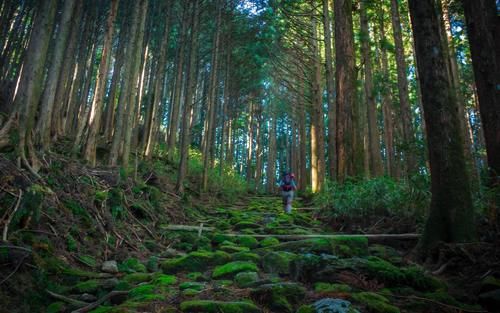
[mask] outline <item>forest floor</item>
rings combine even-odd
[[[412,235],[400,238],[358,235],[350,236],[340,235],[325,225],[317,209],[304,206],[300,199],[295,201],[296,208],[292,214],[283,214],[279,197],[267,196],[240,196],[237,201],[199,202],[192,208],[184,208],[182,216],[171,213],[179,209],[180,201],[161,180],[158,170],[146,169],[138,175],[144,179],[139,185],[128,180],[117,183],[117,174],[103,169],[89,170],[64,159],[49,160],[51,170],[44,184],[33,184],[24,195],[12,188],[14,182],[17,186],[28,185],[30,178],[11,168],[10,184],[4,183],[1,188],[12,196],[12,207],[27,206],[27,196],[33,202],[45,203],[45,208],[27,216],[39,222],[18,220],[18,228],[10,232],[10,241],[1,244],[0,293],[3,303],[0,312],[91,312],[95,313],[148,312],[235,312],[296,312],[300,313],[357,312],[391,313],[404,312],[489,312],[476,304],[478,297],[468,293],[478,288],[495,302],[500,284],[491,271],[484,273],[481,286],[463,285],[467,278],[458,274],[447,275],[455,264],[448,262],[439,263],[434,273],[412,262],[407,255],[418,239]],[[155,207],[171,206],[166,220],[155,220]],[[468,262],[480,273],[485,269],[476,260]],[[0,164],[2,170],[14,165],[4,160]],[[60,207],[60,202],[67,209],[57,213],[52,207]],[[106,190],[106,202],[102,201],[101,190]],[[109,186],[119,184],[121,193]],[[57,176],[57,168],[67,174]],[[44,200],[35,197],[40,194],[45,194]],[[84,201],[92,193],[93,201]],[[111,216],[105,216],[106,207]],[[114,221],[111,227],[108,218]]]

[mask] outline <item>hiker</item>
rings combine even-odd
[[[280,182],[280,187],[282,195],[284,210],[287,214],[291,213],[292,209],[292,203],[294,192],[297,188],[296,184],[294,179],[295,177],[293,173],[284,172],[282,178]]]

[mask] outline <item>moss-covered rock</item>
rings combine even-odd
[[[203,273],[199,272],[192,272],[187,274],[186,273],[186,277],[191,280],[194,281],[206,281],[207,279]]]
[[[245,261],[235,261],[216,267],[213,272],[212,277],[216,279],[219,278],[230,278],[234,277],[237,273],[241,272],[250,271],[258,271],[258,268],[256,264],[251,262]]]
[[[267,237],[260,241],[260,246],[263,247],[267,247],[277,245],[281,242],[276,238],[274,237]]]
[[[131,291],[130,289],[129,296],[131,298],[144,298],[148,295],[154,294],[155,288],[156,288],[154,285],[150,284],[146,284],[135,287]]]
[[[153,284],[159,286],[167,286],[175,284],[177,281],[177,280],[176,276],[170,275],[159,274],[157,275],[156,275],[153,281]]]
[[[206,285],[205,283],[197,282],[184,282],[180,284],[179,287],[180,290],[191,289],[195,290],[200,291],[204,289]]]
[[[296,312],[297,313],[316,313],[316,310],[310,305],[301,305]]]
[[[352,295],[353,300],[357,302],[366,306],[371,312],[378,313],[400,313],[400,309],[390,304],[388,299],[381,295],[375,293],[369,292],[359,292],[361,293],[356,293]]]
[[[315,313],[360,313],[355,309],[354,309],[349,301],[342,299],[325,298],[317,301],[310,306],[313,307]]]
[[[139,272],[143,273],[147,272],[146,266],[139,261],[138,259],[134,258],[129,258],[124,261],[118,265],[119,270],[122,272],[130,273]]]
[[[196,271],[205,270],[209,267],[215,265],[223,264],[230,260],[230,255],[222,251],[211,252],[205,251],[196,251],[188,254],[184,256],[171,259],[167,260],[162,263],[162,270],[167,274],[171,273],[175,273],[181,271]]]
[[[345,284],[333,284],[322,282],[318,282],[314,284],[314,288],[315,292],[330,292],[343,293],[347,293],[352,291],[352,289],[349,285]]]
[[[252,303],[248,302],[227,302],[207,300],[193,300],[191,301],[186,301],[181,303],[180,308],[182,312],[190,312],[219,313],[261,313],[260,309]]]
[[[252,286],[255,282],[259,280],[259,276],[257,272],[240,272],[234,277],[234,281],[237,286],[241,288],[246,288]]]
[[[258,246],[259,244],[258,240],[254,237],[249,235],[244,236],[238,237],[237,241],[240,246],[246,247],[250,249],[252,249]]]
[[[151,280],[152,276],[151,274],[147,273],[131,273],[133,274],[129,274],[123,277],[123,281],[128,283],[131,284],[138,284],[144,282],[148,282]]]
[[[190,297],[198,295],[201,291],[202,290],[193,289],[190,288],[182,290],[182,292],[181,292],[183,296]]]
[[[49,305],[46,310],[46,313],[61,313],[66,311],[66,304],[63,302],[57,301],[59,302],[54,302]]]
[[[339,236],[332,239],[330,241],[333,247],[333,253],[340,256],[345,257],[362,256],[366,256],[368,253],[368,239],[364,236]]]
[[[261,302],[272,311],[283,312],[294,312],[294,306],[301,302],[305,295],[306,289],[298,283],[276,283],[272,284],[268,284],[262,285],[251,291],[252,296]]]
[[[264,255],[262,259],[262,267],[265,272],[275,274],[290,274],[290,265],[293,260],[297,257],[296,254],[284,251],[277,251],[275,252],[270,252]]]
[[[234,245],[223,245],[219,247],[219,249],[225,252],[229,253],[246,252],[250,251],[251,250],[247,247],[238,246]]]
[[[232,256],[232,260],[237,261],[248,261],[256,263],[259,263],[261,259],[260,255],[259,255],[255,253],[245,251],[243,252],[238,252],[231,255]]]

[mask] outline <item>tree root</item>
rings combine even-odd
[[[84,313],[89,311],[97,307],[101,304],[113,297],[121,295],[128,295],[129,291],[112,291],[98,300],[85,306],[71,312],[74,313]]]

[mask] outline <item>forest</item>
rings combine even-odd
[[[0,5],[0,269],[0,312],[185,313],[421,313],[500,312],[500,1],[491,0],[1,0]]]

